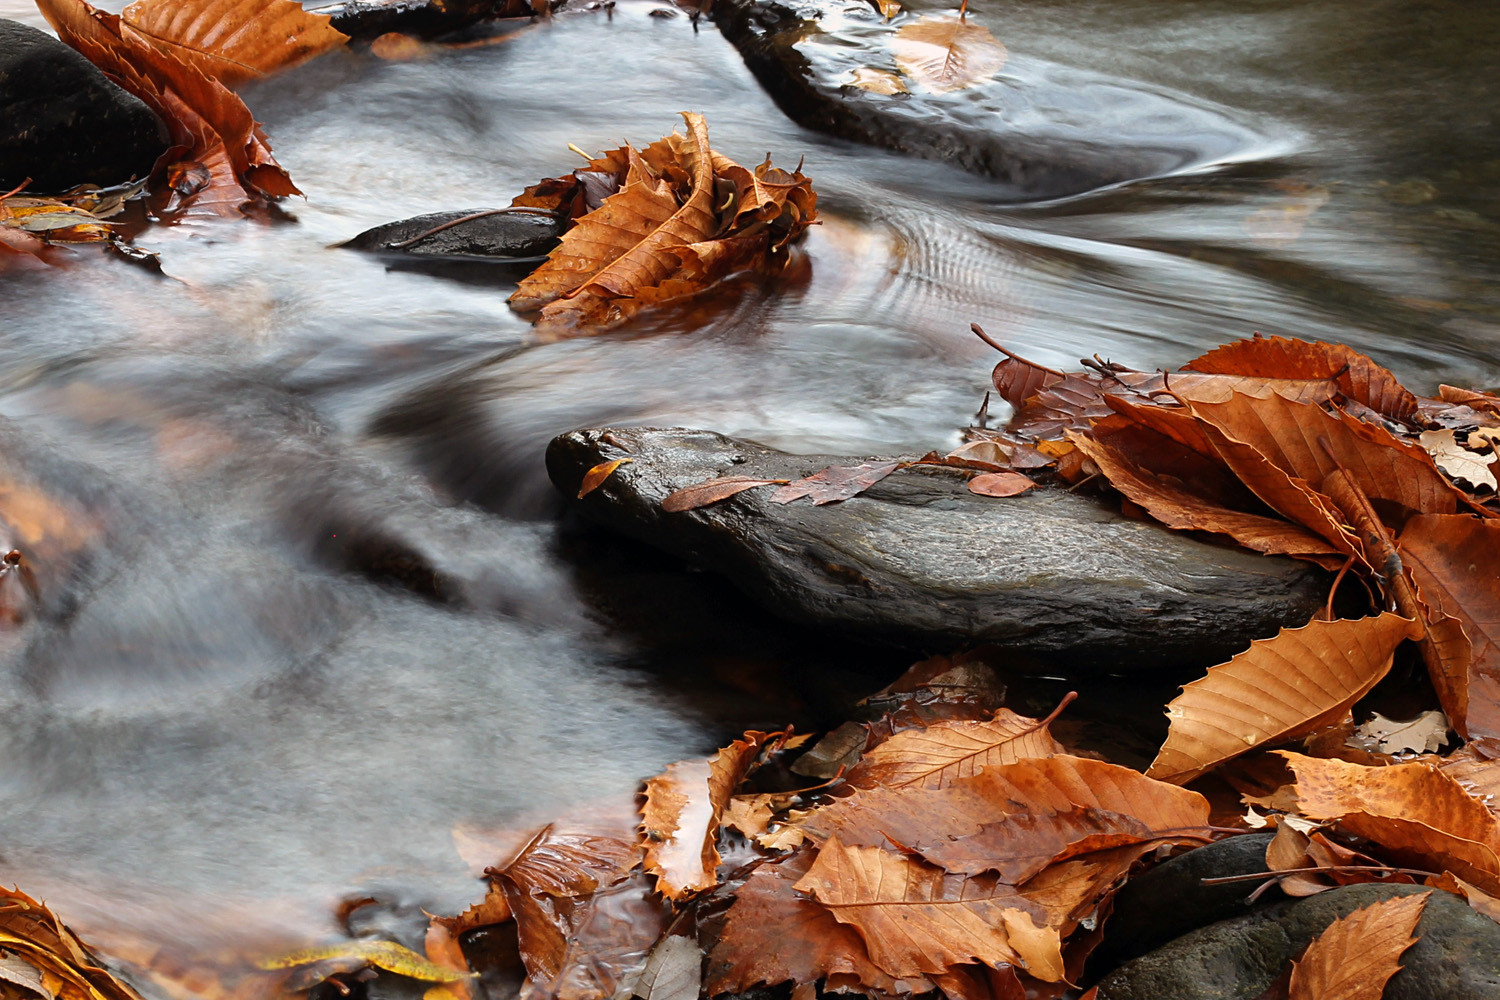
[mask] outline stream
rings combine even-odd
[[[652,3],[623,0],[611,10],[563,15],[494,44],[390,63],[363,51],[336,52],[242,91],[305,198],[285,201],[276,220],[153,226],[136,242],[161,255],[165,277],[90,253],[66,270],[0,276],[0,516],[42,523],[44,612],[0,635],[0,877],[55,906],[82,935],[126,933],[192,950],[335,933],[337,901],[373,894],[444,913],[467,906],[477,888],[462,846],[482,831],[523,828],[567,807],[630,796],[638,780],[752,726],[837,724],[849,702],[921,656],[781,627],[720,580],[567,521],[540,459],[550,437],[577,427],[624,423],[705,427],[795,452],[885,455],[952,447],[982,400],[994,354],[967,331],[972,321],[1021,354],[1057,368],[1094,354],[1138,368],[1169,367],[1252,331],[1346,342],[1384,362],[1414,391],[1500,385],[1500,6],[1473,0],[975,0],[970,9],[1019,60],[1047,61],[1231,109],[1256,140],[1190,170],[1060,200],[1027,204],[983,176],[808,131],[784,116],[714,25]],[[742,163],[806,164],[824,218],[787,274],[602,337],[538,345],[504,300],[513,286],[492,270],[408,271],[333,245],[379,223],[429,212],[502,205],[524,186],[580,165],[570,149],[646,143],[679,126],[682,109],[704,113],[714,147]],[[25,0],[0,0],[0,15],[46,26]],[[1162,701],[1151,691],[1140,716],[1155,727]]]

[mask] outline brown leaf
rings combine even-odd
[[[632,462],[632,458],[623,458],[597,464],[588,470],[583,477],[576,499],[582,499],[600,487],[608,477],[624,464]]]
[[[1184,370],[1211,373],[1285,379],[1333,380],[1345,395],[1392,419],[1407,422],[1417,411],[1417,400],[1390,372],[1367,357],[1344,345],[1304,341],[1276,336],[1269,338],[1257,336],[1218,347],[1185,365]]]
[[[1413,622],[1389,611],[1377,617],[1327,622],[1314,620],[1300,629],[1282,629],[1275,638],[1254,641],[1250,648],[1191,683],[1168,705],[1169,737],[1146,773],[1162,780],[1184,784],[1226,760],[1267,744],[1287,741],[1339,718],[1387,673],[1396,647],[1405,639],[1419,637]]]
[[[936,789],[976,774],[988,766],[1014,763],[1025,758],[1044,757],[1063,752],[1063,748],[1050,734],[1045,723],[1000,708],[991,720],[978,722],[948,722],[898,733],[868,752],[845,778],[852,788],[899,788],[911,786]]]
[[[967,488],[972,493],[983,496],[1002,498],[1012,497],[1025,492],[1036,486],[1036,482],[1023,474],[1014,472],[998,472],[978,475],[968,481]]]
[[[846,500],[863,492],[901,467],[901,462],[867,463],[850,467],[829,466],[810,476],[784,485],[771,496],[771,502],[784,504],[809,496],[815,506]]]
[[[1500,736],[1500,585],[1500,523],[1463,516],[1426,515],[1410,518],[1398,539],[1401,558],[1417,587],[1419,599],[1438,616],[1448,618],[1459,627],[1446,633],[1448,641],[1437,643],[1429,662],[1435,686],[1444,697],[1444,707],[1454,728],[1463,736]]]
[[[1045,911],[993,877],[970,878],[951,875],[936,867],[874,847],[845,846],[835,837],[823,846],[807,874],[794,887],[822,903],[839,922],[856,928],[876,966],[895,977],[941,974],[953,965],[976,961],[993,966],[1016,965],[1042,981],[1056,982],[1064,976],[1059,932],[1045,924]]]
[[[1318,560],[1330,557],[1338,560],[1338,550],[1322,538],[1299,526],[1277,519],[1226,508],[1190,492],[1137,465],[1108,445],[1084,434],[1068,431],[1068,439],[1092,460],[1112,486],[1159,521],[1174,529],[1203,531],[1225,535],[1244,547],[1267,554],[1289,555]]]
[[[1470,904],[1471,908],[1500,924],[1500,900],[1455,876],[1450,872],[1443,872],[1438,878],[1428,880],[1426,884],[1462,896]]]
[[[333,27],[329,16],[308,12],[291,0],[136,0],[121,13],[122,33],[135,37],[177,61],[191,66],[231,88],[275,71],[296,65],[346,43],[348,37]]]
[[[837,839],[848,845],[880,846],[895,842],[949,871],[968,874],[995,871],[1009,884],[1019,884],[1052,863],[1081,853],[1160,839],[1199,838],[1206,835],[1208,802],[1197,793],[1153,780],[1129,768],[1061,754],[992,765],[972,777],[952,779],[939,787],[909,786],[861,790],[823,806],[801,823],[815,839]]]
[[[1293,963],[1288,1000],[1381,1000],[1387,982],[1400,969],[1399,958],[1416,940],[1414,932],[1431,892],[1381,900],[1334,921],[1308,946],[1302,957]]]
[[[992,371],[992,381],[998,394],[1007,402],[1017,409],[1038,392],[1064,379],[1065,374],[1016,355],[989,337],[978,324],[971,324],[971,328],[980,338],[1005,355],[1005,359],[998,363]]]
[[[1006,62],[1008,53],[1004,45],[995,38],[987,28],[972,22],[962,15],[940,15],[926,14],[901,27],[891,40],[891,49],[900,70],[932,93],[943,94],[971,87],[990,79]]]
[[[1450,777],[1435,768],[1417,762],[1387,767],[1370,767],[1333,760],[1321,760],[1281,750],[1278,755],[1285,758],[1297,781],[1290,789],[1298,812],[1309,819],[1335,821],[1343,831],[1369,840],[1393,856],[1430,871],[1448,869],[1492,895],[1500,891],[1500,826],[1495,816]]]
[[[5,951],[16,957],[41,974],[41,981],[61,1000],[142,1000],[136,991],[112,975],[80,939],[46,906],[19,890],[0,887],[0,941]]]
[[[785,484],[788,480],[768,479],[759,479],[748,477],[725,477],[710,480],[676,490],[661,501],[662,510],[673,513],[691,510],[723,500],[756,486]]]
[[[922,976],[893,977],[874,966],[856,929],[837,921],[828,909],[793,888],[807,874],[815,852],[805,847],[782,860],[757,866],[734,894],[721,935],[710,956],[705,984],[707,996],[743,992],[758,984],[775,985],[783,982],[810,983],[826,977],[846,976],[881,996],[927,993],[932,987]]]
[[[646,783],[641,825],[645,871],[656,876],[657,890],[675,902],[718,884],[717,869],[721,858],[716,847],[721,814],[769,738],[767,733],[752,731],[708,759],[679,762]]]

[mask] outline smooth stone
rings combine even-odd
[[[712,7],[715,22],[783,112],[802,126],[843,138],[950,164],[1006,182],[1017,201],[1065,197],[1137,179],[1165,175],[1224,159],[1264,144],[1264,138],[1221,108],[1195,98],[1015,53],[991,79],[955,92],[937,95],[906,79],[909,93],[879,94],[854,86],[855,71],[899,73],[889,42],[910,14],[889,23],[871,8],[821,0],[721,0]]]
[[[347,248],[394,256],[503,263],[534,263],[543,259],[558,243],[568,223],[551,213],[513,212],[491,212],[486,209],[468,209],[428,214],[384,224],[365,231],[343,244]]]
[[[1117,969],[1098,984],[1099,1000],[1255,1000],[1309,944],[1336,919],[1381,900],[1431,891],[1416,931],[1419,940],[1401,955],[1402,969],[1391,978],[1383,994],[1384,1000],[1491,1000],[1500,995],[1500,925],[1478,913],[1457,895],[1416,885],[1382,885],[1370,883],[1336,888],[1313,896],[1259,908],[1248,914],[1219,922],[1186,935]]]
[[[963,475],[951,469],[911,468],[896,472],[860,496],[834,505],[772,504],[770,487],[753,489],[711,506],[675,514],[661,510],[661,499],[679,488],[727,475],[796,480],[830,465],[859,465],[861,458],[791,455],[703,430],[620,428],[576,431],[554,438],[547,451],[547,470],[558,490],[572,498],[588,468],[615,458],[632,458],[575,506],[584,516],[727,576],[774,613],[796,621],[928,649],[950,649],[979,641],[1060,658],[1065,666],[1209,665],[1286,625],[1304,625],[1324,601],[1328,575],[1306,564],[1208,544],[1147,522],[1130,520],[1094,500],[1060,488],[1041,488],[1005,501],[970,494]]]
[[[30,178],[28,192],[60,192],[85,182],[107,187],[148,175],[170,141],[166,128],[145,103],[114,84],[84,56],[47,33],[14,21],[0,19],[0,108],[5,109],[0,125],[0,191],[8,191]]]

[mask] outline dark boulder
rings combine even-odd
[[[365,231],[343,244],[347,248],[361,250],[392,258],[403,258],[535,265],[555,247],[569,222],[554,214],[545,212],[480,209],[469,209],[427,214],[384,224]]]
[[[9,190],[30,178],[29,192],[59,192],[85,182],[107,187],[147,175],[170,141],[165,126],[142,101],[118,87],[82,55],[47,33],[17,22],[0,19],[0,108],[5,109],[0,125],[0,190]]]
[[[712,9],[715,22],[783,112],[800,125],[839,137],[955,165],[1003,181],[1018,201],[1062,197],[1132,180],[1163,175],[1222,159],[1259,143],[1260,136],[1222,109],[1190,97],[1012,52],[1002,72],[976,86],[951,93],[873,93],[852,84],[857,72],[896,70],[889,39],[912,14],[887,22],[872,8],[827,0],[719,0]]]
[[[1099,983],[1098,1000],[1253,1000],[1261,995],[1293,959],[1336,919],[1381,900],[1414,893],[1432,892],[1416,930],[1418,941],[1401,956],[1402,966],[1384,990],[1384,1000],[1491,1000],[1500,995],[1500,927],[1453,894],[1414,885],[1363,884],[1337,888],[1307,898],[1268,905],[1194,931],[1119,968]]]
[[[862,459],[791,455],[705,430],[624,428],[573,432],[554,439],[547,452],[548,471],[557,488],[571,498],[589,467],[616,458],[632,458],[576,506],[582,515],[726,575],[773,612],[797,621],[930,649],[987,641],[1015,650],[1062,656],[1069,667],[1204,665],[1223,659],[1282,626],[1306,624],[1326,595],[1326,575],[1308,565],[1211,545],[1145,522],[1128,519],[1093,500],[1062,489],[1040,489],[1006,501],[974,496],[953,469],[911,468],[897,472],[856,498],[828,506],[770,503],[770,488],[755,489],[706,508],[672,515],[661,510],[661,499],[678,488],[727,474],[794,480],[832,464],[858,464]]]

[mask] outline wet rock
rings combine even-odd
[[[59,192],[85,182],[106,186],[145,176],[168,146],[168,135],[162,123],[143,102],[119,88],[81,54],[44,32],[17,22],[0,19],[0,128],[0,190],[8,190],[31,178],[30,192]]]
[[[1262,887],[1264,879],[1205,885],[1202,880],[1266,872],[1266,851],[1273,834],[1268,832],[1229,837],[1173,857],[1130,879],[1114,897],[1105,937],[1090,959],[1091,972],[1106,972],[1199,927],[1248,913],[1252,905],[1249,897]],[[1274,886],[1257,897],[1264,905],[1287,898]]]
[[[1419,886],[1363,884],[1338,888],[1304,899],[1274,904],[1197,930],[1120,968],[1100,982],[1097,1000],[1255,1000],[1296,956],[1334,920],[1383,899],[1432,891],[1416,931],[1419,941],[1402,955],[1402,970],[1391,979],[1383,995],[1386,1000],[1489,1000],[1500,994],[1500,926],[1474,911],[1459,896]]]
[[[1065,656],[1069,666],[1212,664],[1283,625],[1306,623],[1326,595],[1325,574],[1304,565],[1210,545],[1144,522],[1129,520],[1090,499],[1059,489],[1039,489],[1006,501],[974,496],[951,470],[913,468],[896,472],[859,497],[836,505],[774,504],[766,487],[699,510],[668,515],[659,502],[677,488],[725,475],[795,479],[832,464],[859,464],[860,458],[790,455],[705,430],[627,428],[579,431],[556,437],[547,450],[548,474],[565,495],[573,497],[586,470],[602,461],[631,457],[598,489],[576,504],[585,516],[726,575],[769,609],[792,620],[931,649],[988,641],[1016,650]]]
[[[951,164],[1006,182],[1017,199],[1045,199],[1071,195],[1135,179],[1163,175],[1221,159],[1258,142],[1259,136],[1218,108],[1192,98],[1015,53],[997,75],[978,86],[946,94],[926,93],[916,84],[907,92],[875,93],[853,82],[876,75],[891,81],[897,68],[889,44],[892,35],[915,15],[904,14],[888,23],[869,7],[824,0],[718,0],[712,14],[722,34],[739,49],[747,65],[784,112],[800,125],[840,137]]]
[[[558,243],[568,223],[552,213],[502,211],[487,209],[468,209],[422,215],[377,226],[360,234],[343,244],[347,248],[369,251],[386,256],[443,260],[480,261],[507,264],[533,264],[543,259]]]

